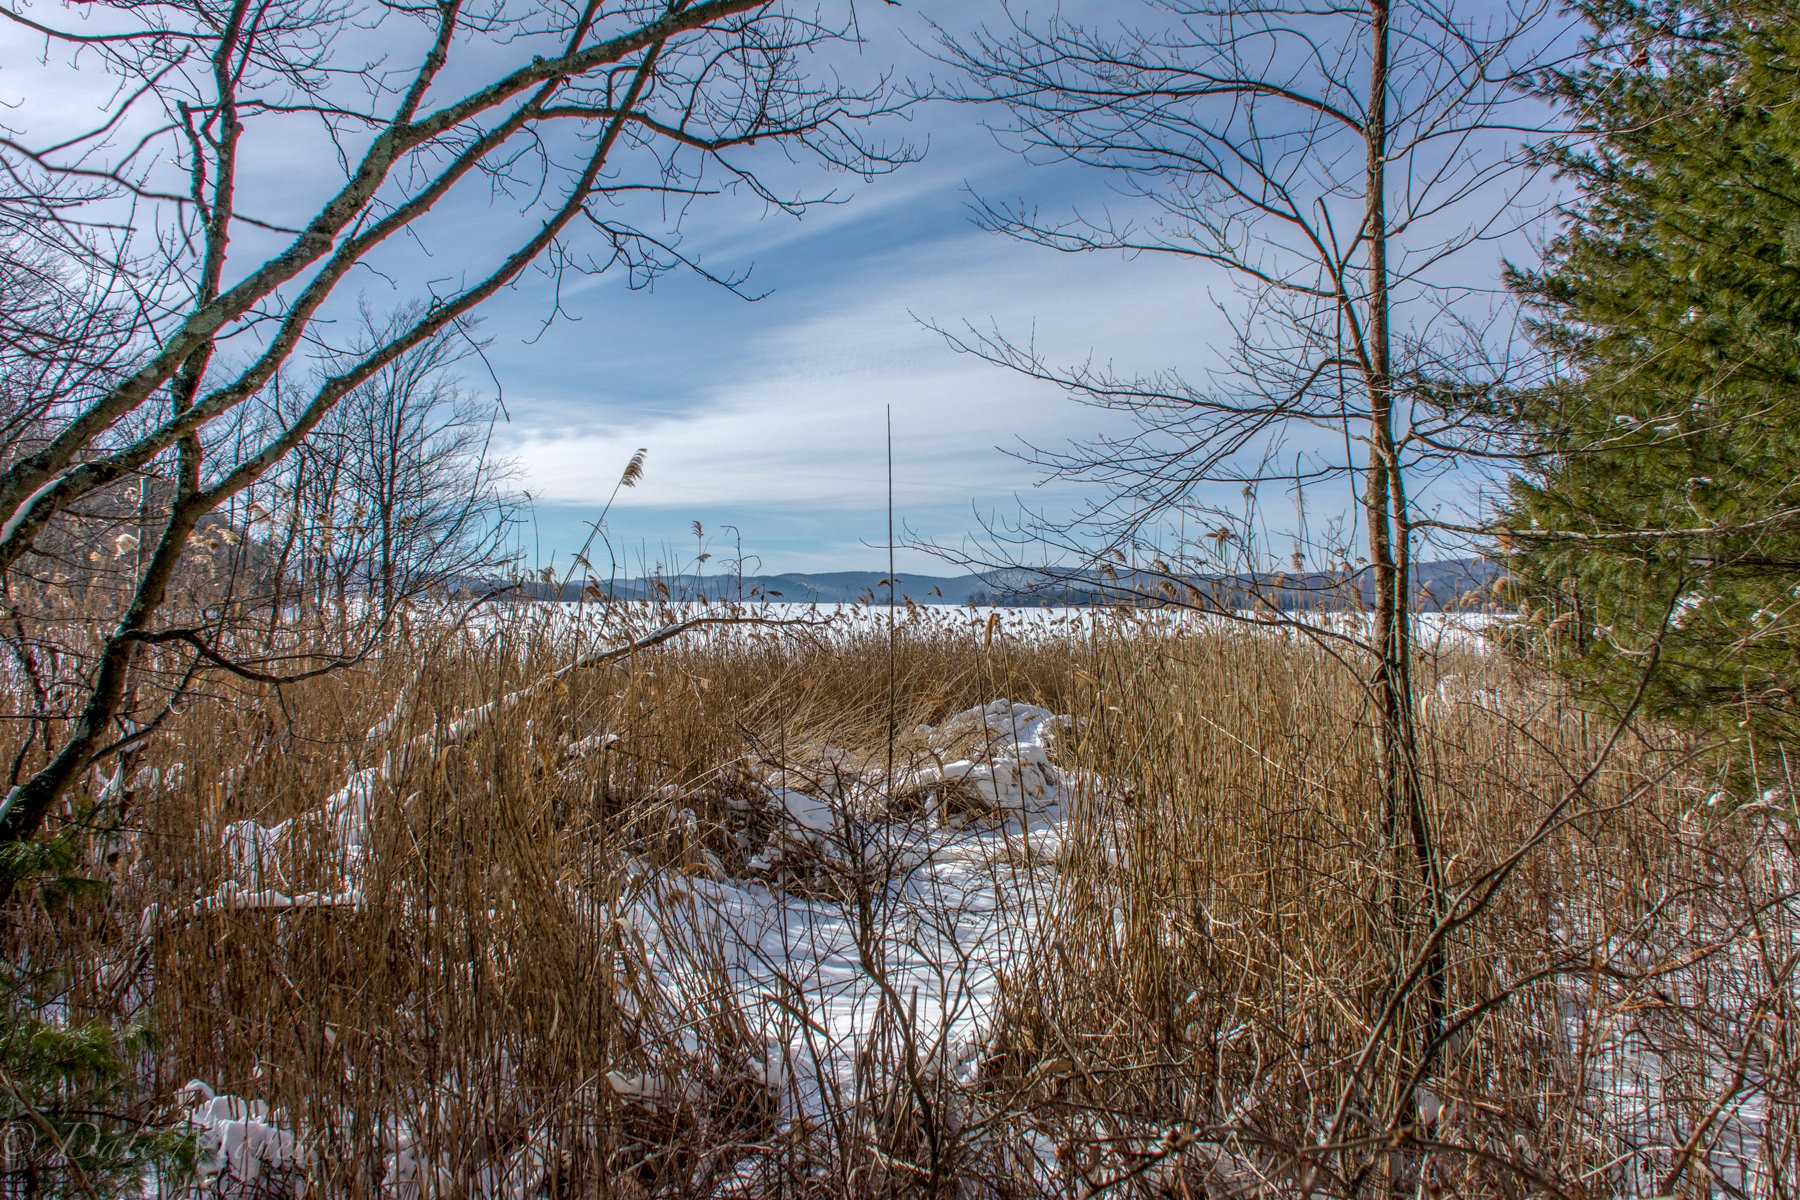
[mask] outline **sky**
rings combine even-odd
[[[743,205],[711,209],[689,235],[710,269],[750,271],[751,303],[693,275],[664,276],[651,291],[631,292],[611,277],[563,302],[576,317],[538,336],[544,298],[523,290],[487,315],[509,418],[496,444],[520,466],[518,485],[532,494],[524,549],[536,560],[579,544],[635,448],[647,449],[645,478],[607,513],[608,536],[630,572],[692,561],[698,520],[716,568],[741,553],[729,525],[741,533],[747,573],[885,569],[888,514],[887,421],[892,418],[894,515],[901,539],[956,542],[1027,504],[1064,510],[1077,496],[1069,489],[1040,489],[1041,471],[1014,457],[1030,443],[1055,446],[1098,432],[1106,419],[1061,392],[958,353],[927,326],[996,328],[1035,340],[1053,362],[1071,364],[1095,355],[1142,367],[1201,368],[1224,331],[1208,291],[1229,286],[1220,274],[1174,262],[1057,254],[975,228],[969,206],[976,195],[1062,206],[1120,202],[1101,181],[1071,169],[1034,168],[1003,148],[984,124],[1002,115],[973,105],[923,105],[894,134],[926,145],[923,160],[871,181],[835,176],[811,183],[844,189],[845,203],[795,218]],[[955,22],[988,5],[861,5],[865,55],[921,78],[936,67],[915,48],[932,37],[926,18]],[[959,573],[931,556],[901,548],[900,566],[915,573]]]
[[[618,545],[674,540],[688,553],[692,520],[715,532],[734,524],[769,571],[877,568],[888,522],[887,424],[892,420],[892,492],[896,523],[920,537],[953,540],[1021,503],[1068,505],[1073,493],[1039,491],[1040,471],[1015,457],[1030,443],[1054,445],[1095,432],[1103,417],[1050,387],[957,353],[927,325],[997,327],[1036,340],[1055,361],[1079,362],[1092,352],[1158,366],[1197,365],[1220,330],[1202,278],[1182,264],[1054,255],[978,231],[967,221],[965,189],[989,163],[975,155],[867,187],[833,228],[806,230],[773,249],[756,249],[751,284],[771,291],[751,304],[692,277],[665,279],[652,294],[603,288],[576,302],[582,320],[559,324],[533,346],[497,344],[491,352],[511,416],[498,445],[523,468],[518,484],[531,492],[545,544],[567,544],[568,530],[603,506],[634,448],[647,449],[645,476],[607,515]]]
[[[930,101],[881,131],[924,149],[923,159],[871,181],[774,160],[770,174],[782,187],[834,195],[799,220],[743,195],[698,202],[682,223],[682,250],[715,273],[747,275],[754,302],[681,270],[634,291],[619,272],[555,281],[535,270],[481,309],[486,362],[465,364],[467,389],[501,401],[493,451],[511,461],[524,504],[516,534],[526,565],[566,564],[606,505],[632,452],[646,450],[645,476],[606,510],[605,543],[589,556],[603,567],[609,553],[623,573],[681,568],[705,551],[715,572],[742,555],[745,573],[885,569],[889,514],[889,421],[892,429],[891,512],[904,541],[961,544],[988,524],[1017,519],[1021,504],[1059,514],[1083,499],[1071,484],[1049,487],[1021,452],[1124,429],[1118,417],[1080,404],[1063,392],[958,353],[931,326],[993,330],[1034,343],[1051,364],[1110,363],[1131,374],[1175,369],[1200,382],[1228,342],[1232,283],[1216,267],[1163,257],[1057,253],[977,229],[970,216],[973,198],[1026,202],[1047,212],[1134,210],[1092,171],[1028,164],[984,126],[1005,114],[979,106]],[[357,285],[377,305],[457,273],[516,234],[507,197],[480,192],[447,200],[417,245],[394,244]],[[1005,19],[999,3],[912,0],[900,5],[863,2],[856,9],[864,44],[828,64],[854,77],[889,70],[923,84],[947,71],[928,56],[933,20],[956,32]],[[245,151],[245,192],[259,212],[297,222],[342,179],[335,148],[310,126],[290,123],[279,137],[259,137]],[[19,104],[38,134],[80,127],[109,93],[97,70],[72,79],[9,28],[0,32],[0,101]],[[1148,6],[1092,0],[1059,6],[1065,16],[1103,20],[1152,11]],[[1500,254],[1525,246],[1480,247],[1466,268],[1478,289],[1497,278]],[[950,575],[957,570],[909,545],[897,551],[902,571]],[[281,243],[250,228],[233,245],[246,260]],[[38,0],[40,17],[73,11],[54,0]]]

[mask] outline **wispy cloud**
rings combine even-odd
[[[972,231],[866,258],[855,271],[781,307],[783,320],[744,339],[744,356],[726,375],[683,396],[662,397],[657,411],[634,414],[606,406],[575,406],[541,397],[519,402],[508,450],[521,462],[534,496],[552,503],[587,505],[603,501],[633,447],[650,446],[652,471],[620,504],[641,508],[735,507],[878,508],[886,502],[885,414],[893,406],[896,499],[909,506],[994,502],[1037,482],[1037,471],[995,448],[1023,449],[1023,440],[1054,445],[1096,431],[1101,417],[1058,391],[954,352],[916,317],[950,325],[995,323],[1016,337],[1033,337],[1053,362],[1081,361],[1100,348],[1148,366],[1175,366],[1169,347],[1186,347],[1189,366],[1202,359],[1214,324],[1198,271],[1171,264],[1047,256]],[[1199,303],[1170,304],[1178,288]]]

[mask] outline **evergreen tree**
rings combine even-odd
[[[161,1125],[143,1120],[142,1067],[154,1048],[151,1030],[140,1021],[122,1023],[92,1015],[76,1017],[64,968],[33,969],[19,953],[0,965],[0,1196],[95,1199],[144,1195],[147,1181],[178,1188],[193,1177],[199,1145],[195,1133],[178,1122]],[[81,919],[84,903],[104,896],[104,884],[81,873],[85,826],[94,813],[84,813],[55,836],[32,842],[0,843],[0,876],[20,903],[40,909],[45,918]]]
[[[1580,192],[1538,271],[1513,270],[1511,283],[1535,313],[1534,336],[1556,357],[1558,382],[1525,400],[1521,415],[1540,456],[1512,486],[1508,546],[1536,648],[1549,654],[1603,703],[1625,704],[1655,653],[1645,711],[1662,719],[1729,734],[1738,765],[1780,771],[1800,710],[1800,386],[1800,15],[1770,7],[1657,3],[1592,4],[1590,54],[1579,69],[1544,76],[1543,91],[1577,118],[1588,138],[1548,152]]]

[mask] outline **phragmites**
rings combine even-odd
[[[352,668],[268,691],[252,681],[199,691],[151,737],[98,765],[84,798],[107,824],[68,872],[107,882],[74,909],[21,904],[2,938],[11,962],[58,967],[54,1019],[68,1026],[151,1013],[159,1039],[113,1109],[127,1133],[176,1121],[218,1133],[223,1147],[200,1165],[210,1194],[350,1196],[907,1197],[951,1192],[977,1200],[1251,1193],[1321,1200],[1374,1190],[1420,1196],[1694,1195],[1707,1186],[1772,1200],[1800,1146],[1791,1079],[1800,1078],[1800,916],[1790,798],[1741,786],[1705,802],[1697,766],[1657,750],[1647,725],[1618,740],[1551,677],[1529,675],[1453,617],[1415,663],[1422,786],[1453,905],[1434,917],[1421,882],[1386,853],[1366,684],[1332,644],[1189,614],[909,605],[889,627],[865,605],[792,629],[730,624],[649,645],[665,604],[619,601],[600,614],[494,596],[477,608],[415,606],[410,635]],[[0,1145],[0,1168],[66,1179],[57,1142]],[[577,633],[583,620],[640,646],[620,655]],[[94,1107],[45,1092],[48,1117]],[[1423,948],[1435,925],[1445,952],[1435,978]],[[14,716],[39,700],[17,688],[0,699]],[[1324,634],[1366,616],[1320,614]]]
[[[620,487],[634,487],[643,474],[645,457],[647,452],[647,448],[638,448],[628,462],[619,482]]]
[[[578,552],[573,555],[570,567],[563,577],[561,586],[566,588],[577,565],[591,568],[591,563],[587,557],[621,488],[634,487],[643,476],[644,464],[647,448],[638,448],[630,458],[613,492],[591,525],[589,535]],[[580,594],[585,601],[587,594],[587,588]],[[545,582],[551,582],[552,576],[546,576]]]

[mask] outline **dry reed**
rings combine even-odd
[[[1520,667],[1462,640],[1421,658],[1424,781],[1443,880],[1435,892],[1394,862],[1379,822],[1370,708],[1351,662],[1296,631],[1118,618],[994,629],[966,610],[907,610],[890,664],[886,630],[717,627],[529,689],[581,651],[570,624],[542,606],[501,606],[454,631],[425,611],[358,668],[281,688],[235,683],[195,697],[128,766],[121,833],[93,841],[87,866],[112,882],[106,900],[55,913],[23,904],[10,932],[13,961],[62,965],[65,1017],[148,1015],[163,1039],[141,1070],[137,1119],[175,1120],[174,1091],[189,1077],[260,1102],[301,1147],[286,1163],[213,1177],[217,1194],[330,1196],[1356,1194],[1373,1190],[1494,1195],[1795,1194],[1800,913],[1782,804],[1705,807],[1683,756],[1597,725]],[[904,732],[1003,696],[1070,714],[1058,751],[1073,798],[1052,860],[1022,842],[1007,869],[1053,890],[1023,921],[997,1019],[970,1070],[955,1070],[903,996],[883,996],[861,1041],[853,1079],[802,1104],[767,1061],[767,996],[752,1003],[698,933],[652,946],[627,914],[639,896],[704,923],[684,885],[757,874],[779,892],[828,898],[860,925],[859,964],[880,986],[895,882],[917,867],[877,839],[794,852],[780,871],[751,861],[772,836],[771,784],[854,801],[845,780],[880,777],[890,720]],[[274,908],[216,902],[232,872],[229,826],[289,822],[256,883],[339,899],[353,873],[357,902]],[[349,848],[322,803],[364,771],[367,841]],[[1437,1004],[1407,970],[1438,925],[1447,959]],[[892,795],[876,820],[924,829],[946,810]],[[655,624],[656,611],[632,609],[609,632]]]

